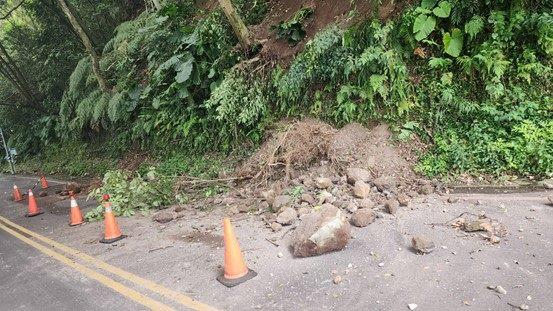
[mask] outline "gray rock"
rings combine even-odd
[[[394,179],[388,176],[382,176],[373,180],[373,185],[377,187],[379,191],[389,191],[394,192],[396,187],[396,183]]]
[[[428,195],[433,193],[434,192],[434,188],[429,184],[425,184],[419,189],[419,193],[423,195]]]
[[[316,184],[317,188],[321,189],[325,189],[329,188],[332,184],[332,182],[330,178],[322,177],[316,179]]]
[[[541,181],[538,183],[540,187],[542,187],[546,189],[553,189],[553,178],[549,178],[551,179],[546,179]]]
[[[279,195],[274,198],[272,205],[273,212],[278,210],[282,207],[288,205],[292,200],[291,196],[287,195]]]
[[[319,209],[311,212],[303,217],[301,222],[295,230],[291,240],[291,246],[293,250],[293,254],[298,257],[314,256],[329,252],[343,249],[349,241],[351,227],[340,210],[331,204],[325,204]]]
[[[236,199],[236,198],[229,196],[226,197],[221,200],[221,204],[225,205],[226,206],[235,204],[237,200]]]
[[[358,207],[362,209],[367,208],[367,209],[371,209],[375,207],[375,202],[368,198],[360,200],[358,200]]]
[[[270,224],[271,228],[274,232],[277,232],[282,229],[282,225],[277,222],[274,222]]]
[[[353,188],[354,194],[357,198],[359,198],[364,199],[368,197],[371,191],[371,187],[363,181],[359,180],[360,181],[355,182],[354,189]]]
[[[361,168],[348,168],[346,173],[347,177],[347,182],[353,185],[358,181],[369,182],[371,178],[371,174],[368,170]]]
[[[159,223],[166,223],[171,221],[174,219],[174,215],[173,212],[167,210],[163,210],[153,215],[153,220]]]
[[[424,253],[424,254],[432,252],[435,248],[435,244],[424,236],[422,235],[412,236],[412,245],[413,249],[417,251],[419,253]]]
[[[351,218],[351,224],[357,227],[365,227],[375,221],[376,216],[373,210],[371,209],[360,209],[353,213],[352,217]]]
[[[298,216],[296,211],[294,208],[288,207],[290,208],[287,208],[277,216],[276,222],[277,222],[283,225],[290,225],[297,217]]]
[[[348,212],[353,213],[358,210],[358,207],[356,203],[354,202],[349,202],[345,204],[345,207]]]
[[[400,206],[408,206],[410,201],[410,197],[408,195],[404,194],[399,194],[397,197],[398,202]]]
[[[311,194],[307,193],[303,193],[301,196],[301,200],[302,202],[306,202],[311,205],[315,205],[316,204],[316,200],[315,199]]]
[[[459,202],[459,198],[457,197],[449,197],[447,200],[448,203],[457,203]]]
[[[319,195],[319,205],[321,205],[325,203],[333,204],[336,200],[336,198],[330,193],[326,191],[322,191]]]
[[[390,214],[396,214],[399,207],[399,202],[395,199],[388,199],[384,204],[385,210]]]
[[[302,207],[298,209],[298,214],[300,217],[304,215],[309,213],[311,209],[306,207]]]

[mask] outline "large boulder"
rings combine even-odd
[[[361,168],[348,168],[346,172],[347,177],[347,181],[348,183],[353,185],[358,181],[369,182],[371,178],[371,174],[368,170]]]
[[[292,237],[291,244],[293,250],[293,254],[298,257],[314,256],[329,252],[343,249],[347,244],[350,238],[351,227],[345,216],[338,208],[330,204],[325,204],[319,209],[315,210],[308,214],[303,216],[301,222],[296,229]]]

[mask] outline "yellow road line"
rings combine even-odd
[[[194,310],[217,310],[215,308],[197,301],[185,295],[173,290],[169,289],[149,280],[142,278],[131,273],[106,263],[86,254],[45,237],[39,234],[18,225],[1,216],[0,215],[0,220],[13,227],[51,246],[69,254],[77,257],[85,261],[93,264],[97,267],[106,271],[114,274],[128,281],[132,282],[174,301]]]
[[[0,223],[0,228],[10,234],[33,247],[45,254],[71,267],[80,272],[89,278],[97,281],[132,300],[141,304],[153,310],[173,310],[173,309],[144,295],[117,282],[110,278],[103,275],[80,264],[75,262],[69,258],[62,255],[28,238]]]

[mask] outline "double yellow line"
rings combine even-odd
[[[106,263],[86,254],[50,239],[16,224],[1,216],[0,217],[0,228],[15,237],[43,253],[80,272],[86,276],[99,282],[105,286],[138,303],[153,310],[173,310],[172,308],[164,304],[146,296],[100,273],[74,261],[70,258],[47,247],[23,235],[22,233],[26,234],[58,250],[91,264],[100,269],[113,274],[123,279],[138,285],[162,296],[187,308],[195,310],[217,310],[212,307],[197,301],[185,295],[162,286],[149,280],[140,277],[121,269]]]

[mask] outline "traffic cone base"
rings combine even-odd
[[[244,276],[237,278],[230,279],[226,278],[224,274],[221,275],[217,277],[217,280],[224,285],[230,288],[240,284],[246,281],[251,279],[256,276],[257,276],[257,272],[253,271],[255,270],[248,269],[247,273]]]
[[[76,223],[69,223],[70,226],[76,226],[80,225],[84,223],[84,220],[81,221]]]
[[[29,213],[25,214],[25,217],[32,217],[40,215],[44,213],[43,211],[40,211],[30,214]]]
[[[104,238],[99,241],[100,243],[109,244],[110,244],[123,239],[127,237],[126,235],[121,235],[121,236],[114,238],[108,239]]]

